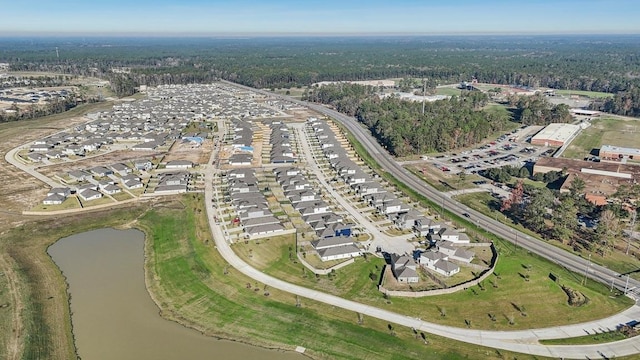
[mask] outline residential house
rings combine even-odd
[[[327,261],[348,258],[359,256],[363,253],[361,251],[356,245],[353,240],[347,237],[334,237],[330,238],[325,238],[311,242],[312,245],[317,252],[322,261]]]
[[[112,165],[111,164],[111,169],[116,173],[121,176],[125,176],[131,173],[132,171],[133,170],[129,167],[121,163],[116,163]]]
[[[190,161],[186,160],[173,160],[175,161],[170,161],[166,164],[166,168],[169,169],[188,169],[194,167],[194,163]]]
[[[398,282],[405,283],[415,283],[419,282],[419,276],[416,270],[416,264],[414,260],[410,257],[406,255],[391,254],[390,256],[392,271],[394,275]]]
[[[99,199],[103,197],[103,194],[95,190],[89,188],[78,192],[78,196],[83,200],[85,201],[89,201]]]

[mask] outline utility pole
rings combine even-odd
[[[627,293],[628,286],[629,280],[629,274],[627,274],[627,277],[625,285],[624,294],[625,296]]]
[[[591,254],[589,254],[588,261],[588,262],[585,269],[585,273],[582,285],[586,284],[588,270],[591,264]]]
[[[632,219],[630,225],[630,232],[628,235],[627,246],[625,254],[629,255],[628,254],[630,249],[631,239],[633,235],[635,224],[637,214],[637,210],[634,210],[633,212]]]
[[[422,97],[423,95],[422,104],[422,114],[423,116],[425,112],[425,108],[426,92],[426,81],[423,77],[423,92]]]

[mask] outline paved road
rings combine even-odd
[[[363,226],[373,238],[370,243],[370,249],[375,250],[378,245],[385,251],[401,254],[411,254],[415,246],[406,240],[414,237],[414,235],[394,236],[390,236],[384,233],[373,223],[362,215],[361,210],[358,210],[329,184],[328,184],[313,155],[308,141],[306,132],[302,129],[297,128],[298,139],[307,160],[310,169],[324,188],[356,221],[358,225]]]
[[[43,182],[49,186],[53,188],[60,187],[64,187],[59,183],[54,181],[35,170],[30,166],[24,164],[17,159],[17,153],[21,150],[26,148],[30,145],[24,145],[13,149],[6,153],[5,158],[6,161],[26,173]]]

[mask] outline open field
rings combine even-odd
[[[301,297],[297,308],[295,296],[259,285],[229,267],[211,245],[210,235],[206,231],[205,216],[188,211],[202,206],[199,199],[193,200],[186,195],[183,199],[185,210],[173,205],[151,211],[141,218],[141,225],[148,235],[147,250],[151,256],[148,266],[152,292],[161,303],[163,316],[193,325],[204,333],[274,347],[290,349],[298,345],[306,347],[307,353],[315,358],[367,359],[414,358],[428,359],[497,358],[508,356],[505,352],[472,346],[425,334],[429,343],[426,347],[421,338],[408,329],[392,327],[394,335],[390,334],[389,324],[365,317],[362,325],[358,325],[357,314],[326,306]],[[518,359],[534,358],[518,354]],[[182,234],[178,238],[171,234]]]
[[[612,97],[615,95],[611,93],[599,92],[590,91],[572,90],[554,90],[555,93],[561,95],[576,95],[583,96],[591,98],[605,98]]]
[[[603,332],[605,333],[592,334],[574,338],[541,340],[540,343],[548,345],[580,345],[595,344],[611,342],[627,339],[625,335],[618,331]]]
[[[456,88],[450,87],[440,87],[436,89],[436,95],[458,96],[460,96],[461,92],[461,90]]]
[[[574,158],[581,159],[590,155],[593,149],[598,149],[603,145],[610,145],[636,148],[640,147],[640,121],[620,118],[610,118],[604,117],[592,121],[592,126],[581,132],[579,136],[575,139],[565,151],[562,156],[566,158]]]

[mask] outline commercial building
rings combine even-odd
[[[560,147],[571,141],[579,132],[582,128],[578,125],[559,123],[553,123],[548,125],[531,138],[531,144],[545,146]]]
[[[640,160],[640,149],[630,148],[626,148],[609,145],[602,145],[599,151],[599,157],[606,160],[623,159],[632,159]]]
[[[585,182],[584,194],[586,199],[597,205],[601,205],[606,204],[608,198],[616,192],[620,186],[624,185],[628,186],[640,183],[640,166],[624,164],[617,162],[595,162],[580,160],[557,158],[541,158],[535,164],[533,170],[533,174],[542,173],[546,173],[552,171],[565,171],[568,175],[560,189],[562,191],[568,191],[574,178],[578,177]]]

